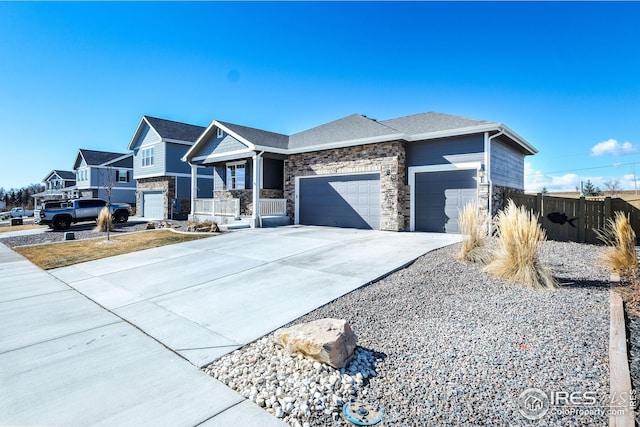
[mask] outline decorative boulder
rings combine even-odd
[[[274,341],[293,354],[300,353],[317,361],[331,366],[335,368],[342,368],[351,360],[356,346],[356,336],[347,322],[341,319],[326,318],[277,330],[274,334]]]

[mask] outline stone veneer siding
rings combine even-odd
[[[290,155],[285,162],[285,176],[287,180],[285,184],[284,195],[287,200],[287,214],[294,219],[295,199],[295,177],[308,176],[322,176],[338,174],[367,173],[380,173],[381,197],[381,230],[400,231],[405,230],[405,205],[406,157],[404,143],[400,141],[363,145]],[[392,172],[388,175],[384,174],[388,168]]]
[[[164,202],[163,215],[165,219],[169,217],[169,205],[170,201],[175,195],[176,187],[175,177],[167,176],[162,177],[142,178],[137,180],[136,199],[136,212],[139,214],[143,212],[142,207],[142,193],[149,191],[162,191],[164,196]],[[190,209],[190,201],[186,200],[181,203],[182,208],[187,207],[187,214]]]

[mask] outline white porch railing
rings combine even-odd
[[[212,215],[213,211],[213,200],[215,199],[195,199],[195,205],[194,210],[195,210],[194,214],[197,214]]]
[[[213,215],[222,216],[227,216],[240,217],[240,198],[223,198],[219,199],[213,198]]]
[[[286,199],[260,199],[260,214],[263,216],[287,216],[286,207]]]
[[[217,199],[216,197],[211,199],[195,199],[195,210],[194,214],[205,215],[227,216],[240,217],[240,200],[237,198],[232,198],[228,199],[224,198]]]

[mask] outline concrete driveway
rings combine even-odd
[[[407,264],[428,251],[460,241],[460,236],[428,233],[401,233],[302,226],[290,226],[267,229],[253,229],[175,245],[153,249],[53,270],[51,274],[118,316],[136,326],[195,365],[200,367],[272,331],[306,313]]]

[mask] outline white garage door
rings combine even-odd
[[[352,228],[380,230],[380,174],[369,174],[299,178],[299,223],[307,225],[317,225]]]
[[[467,202],[477,202],[477,170],[461,170],[415,173],[415,231],[454,233],[459,233],[458,214]]]
[[[142,216],[146,218],[165,219],[164,210],[164,199],[163,194],[160,190],[156,192],[142,192]]]

